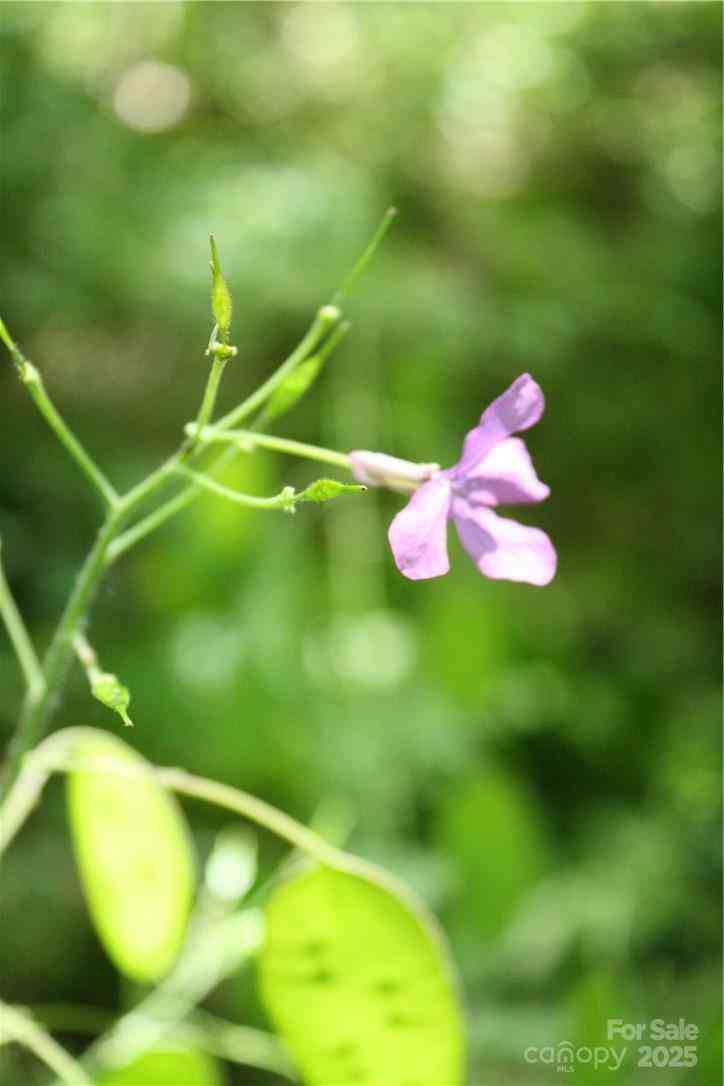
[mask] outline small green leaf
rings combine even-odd
[[[366,490],[365,486],[358,484],[347,484],[331,479],[322,478],[314,482],[304,490],[296,495],[296,501],[324,502],[335,498],[345,493],[358,493]]]
[[[320,355],[313,355],[300,364],[282,383],[269,398],[265,410],[265,415],[267,422],[276,419],[291,409],[307,391],[320,373],[324,357]]]
[[[175,799],[158,784],[145,760],[124,742],[109,734],[89,729],[86,737],[80,739],[67,782],[68,810],[75,854],[91,918],[107,953],[122,972],[134,980],[150,983],[166,973],[176,958],[184,938],[194,887],[194,865],[186,826]]]
[[[99,701],[107,707],[118,713],[126,726],[132,726],[132,722],[127,712],[131,698],[129,690],[121,684],[116,675],[106,672],[95,672],[91,679],[91,694]]]
[[[382,1086],[459,1086],[463,1078],[463,1025],[447,956],[439,932],[423,909],[381,872],[362,864],[348,870],[320,867],[305,871],[276,888],[266,907],[267,937],[260,961],[260,981],[263,998],[278,1029],[306,1081],[313,1086],[353,1086],[362,1082]]]
[[[211,235],[210,240],[212,258],[210,264],[212,275],[212,287],[211,298],[213,315],[223,339],[228,337],[232,315],[232,302],[230,293],[222,274],[215,239]]]
[[[217,1062],[204,1052],[193,1050],[150,1050],[124,1067],[114,1069],[101,1076],[98,1081],[98,1086],[222,1086],[223,1079]]]

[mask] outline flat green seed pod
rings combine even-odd
[[[148,762],[114,735],[88,729],[74,751],[73,769],[67,776],[67,800],[74,850],[92,921],[108,954],[120,971],[136,981],[151,982],[165,974],[175,960],[183,940],[193,895],[195,878],[194,863],[186,823],[174,798],[156,782]]]
[[[261,992],[273,1020],[306,1082],[317,1086],[459,1086],[463,1080],[463,1027],[451,970],[439,932],[422,908],[387,876],[366,865],[350,864],[349,870],[318,867],[294,876],[274,890],[266,908],[267,936],[260,961]]]

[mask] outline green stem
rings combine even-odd
[[[92,1086],[91,1079],[80,1065],[40,1026],[21,1010],[0,1002],[0,1038],[4,1041],[16,1041],[29,1050],[58,1076],[61,1081],[69,1086]]]
[[[326,842],[310,829],[276,808],[248,793],[225,784],[196,776],[176,768],[160,768],[155,771],[155,776],[163,786],[176,792],[208,802],[231,811],[261,826],[322,863],[331,866],[344,865],[347,861],[347,855]]]
[[[337,867],[347,862],[346,854],[326,842],[316,833],[290,816],[251,794],[222,783],[193,775],[179,768],[153,768],[154,776],[164,788],[223,807],[261,826],[324,864]],[[6,849],[36,804],[51,773],[72,771],[77,759],[77,751],[92,730],[85,728],[65,728],[51,735],[28,756],[21,772],[0,809],[0,854]],[[118,767],[118,772],[131,777],[135,771],[125,765]],[[104,764],[104,772],[114,772],[113,759]]]
[[[221,419],[214,428],[217,432],[250,414],[263,404],[294,368],[307,358],[339,318],[338,311],[330,312],[330,307],[322,307],[306,334],[295,349],[264,384],[241,405]],[[113,562],[124,553],[183,509],[202,493],[202,487],[197,481],[165,502],[118,537],[109,548],[108,561]],[[194,447],[197,438],[188,438],[183,455],[175,457],[163,464],[151,481],[153,489],[171,475],[183,462],[187,453]],[[229,461],[237,450],[231,448],[215,462],[213,468],[219,468]],[[140,496],[144,497],[151,491],[147,488]],[[327,341],[336,338],[333,331]],[[344,335],[349,325],[344,325]],[[202,451],[197,446],[194,453]]]
[[[231,442],[241,448],[249,450],[256,446],[284,453],[345,468],[349,470],[351,466],[350,458],[345,454],[326,448],[249,430],[228,430],[220,431],[214,427],[209,427],[198,435],[203,442]]]
[[[207,425],[212,416],[222,375],[228,359],[220,355],[215,355],[197,418],[197,425],[201,428]]]
[[[272,1034],[256,1028],[236,1024],[201,1010],[192,1010],[182,1023],[167,1030],[168,1023],[164,1022],[164,1038],[171,1045],[199,1048],[219,1058],[246,1066],[286,1075],[290,1080],[294,1077],[291,1065],[276,1037]],[[93,1006],[61,1003],[31,1004],[25,1009],[50,1032],[78,1034],[95,1036],[113,1028],[115,1015],[111,1011]],[[153,1028],[153,1021],[148,1018],[149,1026]]]
[[[69,428],[55,407],[47,393],[40,373],[24,356],[11,336],[4,322],[0,319],[0,338],[12,356],[20,380],[26,386],[31,397],[47,422],[68,452],[109,507],[113,507],[118,501],[117,492]]]
[[[216,495],[244,506],[262,509],[282,509],[290,507],[290,499],[293,492],[290,488],[286,488],[276,495],[268,497],[260,497],[244,494],[227,487],[204,474],[198,473],[185,468],[180,468],[176,471],[189,479],[196,485]]]
[[[294,369],[322,344],[321,352],[326,354],[348,330],[349,326],[345,321],[337,337],[334,330],[342,317],[336,303],[347,296],[356,281],[365,269],[397,213],[395,208],[389,208],[368,245],[335,294],[331,305],[322,306],[312,324],[298,345],[267,381],[239,405],[220,419],[215,426],[216,430],[227,430],[247,418],[263,405]],[[113,561],[185,507],[200,494],[200,487],[194,485],[169,500],[124,533],[116,540],[109,552],[109,560]],[[187,454],[183,449],[181,455],[161,467],[146,488],[144,496],[167,478]],[[221,457],[216,466],[221,466],[225,458]],[[213,331],[209,346],[216,337]]]
[[[4,797],[19,771],[24,755],[42,736],[54,707],[74,654],[73,640],[82,627],[104,571],[108,546],[120,527],[122,511],[116,510],[109,513],[80,571],[43,661],[44,688],[38,697],[26,698],[15,733],[8,748],[7,758],[0,781],[0,798]]]
[[[268,379],[240,404],[220,419],[216,425],[216,429],[228,429],[249,416],[261,406],[295,368],[310,355],[341,318],[341,311],[335,306],[325,305],[318,312],[311,326],[296,348]]]
[[[4,621],[12,645],[14,649],[27,686],[27,697],[34,702],[42,695],[45,683],[41,667],[26,628],[11,592],[5,576],[1,558],[1,540],[0,543],[0,615]]]
[[[397,214],[397,209],[393,207],[388,208],[368,245],[352,269],[336,292],[332,300],[332,305],[340,305],[347,295],[355,282],[363,272],[385,236]]]
[[[187,488],[167,501],[116,538],[109,547],[107,555],[108,564],[115,562],[117,558],[184,508],[202,492],[200,487],[194,485]]]

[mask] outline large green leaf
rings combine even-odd
[[[152,981],[164,974],[175,960],[184,936],[194,888],[194,865],[187,828],[175,800],[156,782],[145,760],[119,738],[90,728],[75,749],[73,770],[68,774],[67,798],[74,847],[81,878],[93,923],[111,959],[124,974],[138,981]]]
[[[193,1050],[178,1050],[168,1051],[154,1050],[148,1052],[124,1067],[107,1072],[98,1080],[98,1086],[222,1086],[223,1080],[218,1063],[205,1053]]]
[[[276,1025],[306,1080],[315,1086],[459,1086],[463,1073],[462,1021],[449,964],[439,932],[418,904],[387,876],[365,865],[344,870],[320,867],[303,871],[277,887],[267,904],[267,936],[260,963],[261,993]]]

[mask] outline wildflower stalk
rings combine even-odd
[[[11,592],[5,576],[2,561],[2,540],[0,540],[0,615],[3,620],[26,683],[28,699],[35,701],[42,694],[45,684],[41,667],[26,628]]]
[[[325,305],[320,308],[307,332],[296,348],[268,379],[240,404],[220,419],[216,425],[220,429],[229,429],[248,417],[261,407],[276,389],[282,384],[289,374],[317,348],[341,319],[341,311],[334,305]]]
[[[202,451],[194,438],[186,436],[177,450],[149,475],[123,495],[119,495],[64,422],[47,395],[38,371],[26,360],[4,325],[0,320],[0,338],[9,351],[21,380],[26,384],[41,413],[107,505],[105,518],[82,566],[42,662],[43,687],[36,681],[26,696],[0,779],[0,801],[7,795],[21,769],[24,756],[42,737],[57,701],[73,657],[75,639],[81,633],[105,570],[118,556],[174,514],[206,486],[195,473],[188,491],[176,496],[141,521],[122,532],[134,512]],[[337,305],[323,305],[295,350],[260,387],[215,424],[217,430],[228,430],[258,411],[301,362],[322,345],[342,319]],[[369,260],[393,217],[389,211],[371,242],[337,292],[335,298],[344,297]],[[234,350],[227,344],[231,310],[217,288],[217,294],[211,298],[223,341],[214,359],[230,358]],[[212,366],[197,417],[204,422],[210,420],[224,366]],[[211,248],[217,268],[219,260]],[[217,461],[219,467],[226,454]]]
[[[203,489],[238,504],[254,508],[271,510],[276,509],[289,509],[293,507],[294,497],[294,489],[286,486],[279,494],[268,497],[261,497],[250,495],[236,491],[219,483],[207,476],[187,468],[180,467],[177,471]]]
[[[73,657],[73,640],[80,629],[98,588],[103,574],[108,546],[120,527],[122,513],[116,508],[108,514],[81,569],[43,661],[44,688],[39,696],[34,698],[26,697],[15,733],[10,743],[0,785],[0,799],[4,796],[19,772],[24,754],[42,737]]]
[[[220,383],[228,358],[221,355],[215,355],[211,371],[197,419],[198,426],[204,426],[211,419]]]
[[[101,496],[105,505],[112,508],[118,503],[118,496],[117,492],[69,428],[55,407],[47,393],[41,376],[36,367],[26,359],[11,336],[4,322],[0,319],[0,338],[8,350],[14,362],[19,379],[26,387],[36,406],[67,451],[76,462],[94,488]]]
[[[217,442],[234,444],[243,451],[253,451],[255,447],[263,448],[348,469],[352,469],[349,456],[334,450],[271,435],[258,433],[250,430],[220,430],[215,427],[208,427],[198,433],[193,425],[186,430],[193,430],[202,442],[209,443]]]
[[[332,305],[341,305],[347,296],[355,282],[362,274],[381,243],[397,215],[396,207],[389,207],[385,213],[378,227],[364,251],[352,269],[336,292],[332,300]]]

